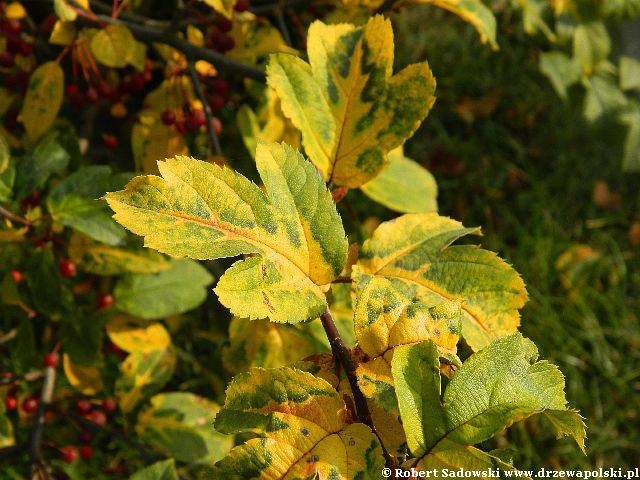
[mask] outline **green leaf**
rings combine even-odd
[[[626,171],[640,171],[640,105],[636,102],[630,104],[630,107],[620,114],[620,120],[627,128],[627,132],[624,143],[623,152],[623,169]]]
[[[71,237],[68,250],[70,259],[76,263],[81,270],[98,275],[119,275],[127,273],[157,273],[171,268],[171,263],[165,256],[147,248],[137,246],[115,247],[95,242],[85,235],[75,232]]]
[[[393,288],[405,298],[433,306],[449,300],[462,300],[462,335],[473,350],[478,350],[496,338],[515,332],[519,324],[519,309],[524,305],[527,296],[523,281],[514,269],[492,252],[469,245],[449,246],[457,239],[471,233],[479,233],[479,228],[465,228],[457,221],[431,213],[418,214],[407,214],[379,226],[370,239],[364,242],[358,262],[353,269],[353,277],[356,283],[356,294],[360,295],[373,276],[386,278],[393,283]]]
[[[192,260],[186,259],[182,260],[172,260],[170,269],[153,274],[128,274],[118,281],[114,290],[117,308],[122,311],[146,319],[155,319],[186,312],[198,306],[205,300],[207,292],[205,288],[212,283],[213,277],[204,267]]]
[[[73,294],[61,277],[55,257],[50,247],[33,250],[30,256],[28,264],[26,277],[30,292],[33,308],[39,313],[46,315],[54,320],[59,320],[67,316],[73,310]]]
[[[220,409],[218,405],[202,397],[190,393],[173,392],[156,395],[151,400],[151,405],[140,412],[135,430],[141,438],[144,444],[148,444],[179,461],[191,463],[208,463],[217,461],[227,454],[233,443],[233,438],[215,432],[212,426],[213,420]]]
[[[105,319],[100,315],[94,315],[90,317],[85,314],[74,313],[66,316],[62,319],[59,335],[64,352],[69,355],[73,363],[85,366],[100,366],[102,358],[101,351],[103,344],[104,332],[103,328]]]
[[[389,164],[378,176],[361,186],[361,190],[371,199],[395,211],[405,213],[430,212],[437,211],[437,185],[431,173],[414,161],[404,156],[401,148],[388,153]]]
[[[129,480],[178,480],[178,475],[175,466],[174,458],[158,462],[157,462],[136,472],[130,476]]]
[[[327,25],[316,20],[309,29],[307,48],[310,64],[292,55],[282,54],[272,55],[267,69],[268,85],[275,89],[280,99],[283,112],[302,133],[302,142],[306,152],[327,181],[350,187],[358,187],[375,177],[387,163],[387,153],[402,144],[410,137],[426,116],[434,102],[435,81],[427,63],[412,64],[392,77],[393,57],[393,34],[390,21],[379,15],[370,19],[365,26],[359,27],[349,24]]]
[[[115,385],[118,404],[124,412],[130,412],[139,402],[162,389],[173,375],[176,363],[176,354],[172,347],[162,349],[131,352],[120,365],[121,374],[116,381]]]
[[[47,208],[51,212],[53,219],[63,225],[70,227],[87,235],[96,240],[112,246],[121,244],[126,236],[126,231],[112,219],[106,202],[97,199],[107,191],[122,187],[121,177],[111,177],[111,168],[104,166],[88,166],[80,169],[61,181],[52,191],[47,200]]]
[[[130,31],[126,26],[117,24],[110,24],[100,30],[92,36],[90,43],[90,48],[93,55],[97,61],[108,67],[120,68],[125,66],[135,59],[137,48],[135,39]]]
[[[0,201],[7,201],[11,199],[13,194],[13,189],[15,181],[16,175],[16,170],[14,166],[11,166],[4,171],[5,172],[0,173]]]
[[[258,437],[232,449],[228,456],[216,464],[219,478],[282,478],[286,474],[291,478],[335,478],[371,480],[379,479],[381,470],[384,465],[378,440],[365,424],[353,423],[342,397],[327,381],[293,368],[284,367],[275,369],[254,368],[234,378],[227,389],[225,404],[215,419],[215,428],[224,433],[255,432]]]
[[[620,83],[621,90],[640,90],[640,61],[634,58],[626,56],[621,56],[620,59],[619,75]]]
[[[178,157],[158,163],[163,178],[150,176],[133,179],[123,191],[109,194],[105,197],[116,214],[113,218],[135,233],[145,237],[145,245],[171,255],[203,259],[212,259],[249,254],[255,254],[235,263],[221,278],[215,290],[223,304],[237,316],[255,319],[268,317],[273,321],[293,323],[318,317],[327,307],[323,288],[340,274],[346,262],[347,244],[342,224],[330,194],[315,169],[296,151],[283,144],[260,144],[256,157],[256,164],[265,185],[266,194],[245,178],[226,168],[184,157]]]
[[[75,9],[70,6],[66,0],[54,0],[54,10],[56,14],[62,21],[69,22],[73,22],[77,17],[77,13]],[[75,3],[81,6],[85,10],[89,10],[89,0],[77,0]]]
[[[41,187],[52,174],[57,173],[65,169],[68,165],[71,158],[69,153],[63,145],[63,133],[58,131],[53,131],[48,134],[29,152],[25,156],[22,160],[16,163],[16,196],[20,198],[29,194],[36,188]]]
[[[233,14],[233,8],[237,0],[200,0],[207,4],[217,12],[221,14],[230,19],[232,18]]]
[[[11,156],[10,148],[4,136],[0,132],[0,174],[2,174],[9,168]]]
[[[626,96],[618,86],[614,77],[605,73],[598,73],[589,77],[586,84],[586,91],[583,109],[584,116],[588,121],[593,122],[608,114],[612,114],[626,107],[628,103]]]
[[[13,429],[13,425],[9,418],[7,417],[4,399],[3,397],[0,401],[0,448],[8,447],[14,445],[15,441]]]
[[[498,50],[498,45],[496,41],[496,20],[491,10],[479,0],[409,0],[409,3],[418,4],[429,4],[449,11],[456,15],[473,26],[480,36],[481,42],[490,44],[493,50]]]
[[[573,55],[582,69],[591,70],[601,62],[607,59],[611,50],[611,40],[604,23],[597,21],[580,24],[576,27],[573,37]]]
[[[567,99],[567,88],[579,81],[582,73],[580,67],[574,59],[563,53],[558,51],[542,52],[539,57],[539,67],[541,72],[547,76],[557,94],[563,99]]]
[[[579,414],[568,409],[564,393],[564,378],[557,367],[545,361],[538,361],[537,349],[531,341],[518,334],[499,339],[470,357],[454,375],[441,398],[441,384],[437,346],[431,341],[396,348],[392,363],[392,370],[401,416],[409,447],[415,459],[408,461],[407,465],[422,468],[431,467],[441,462],[440,457],[462,460],[467,457],[463,462],[488,462],[487,454],[468,447],[486,440],[505,428],[534,414],[544,414],[557,429],[558,436],[571,435],[584,451],[585,427]]]
[[[30,78],[20,115],[20,119],[30,140],[37,141],[52,125],[62,104],[64,89],[64,73],[57,61],[50,61],[42,64],[33,71]]]

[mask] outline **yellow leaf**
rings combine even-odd
[[[81,393],[85,395],[94,395],[101,391],[103,386],[100,372],[97,368],[78,365],[72,363],[69,355],[65,354],[63,356],[63,366],[65,374],[70,384]]]
[[[137,48],[135,39],[128,28],[122,25],[118,25],[110,24],[98,31],[91,39],[90,45],[91,51],[96,60],[106,66],[111,67],[124,67],[135,54]]]
[[[76,6],[72,7],[66,0],[54,0],[54,9],[56,14],[62,21],[69,22],[73,22],[77,17]],[[90,10],[89,5],[89,0],[76,0],[75,3],[88,12]]]
[[[77,32],[75,25],[71,22],[65,22],[58,20],[55,24],[50,36],[49,42],[56,45],[66,46],[72,44],[76,36]]]
[[[284,40],[279,30],[266,20],[252,15],[246,15],[234,19],[232,30],[229,34],[234,40],[235,46],[226,55],[230,58],[244,63],[253,64],[272,53],[278,52],[296,54],[296,50],[288,46]]]
[[[30,140],[35,141],[41,137],[52,125],[58,113],[62,103],[64,90],[64,72],[55,60],[41,64],[31,75],[20,117],[22,123]]]
[[[112,342],[121,349],[129,353],[136,352],[146,352],[164,349],[171,345],[171,338],[165,327],[160,323],[156,322],[152,323],[127,315],[118,315],[110,319],[106,325],[106,332]]]
[[[217,12],[221,14],[230,19],[232,18],[233,12],[233,7],[235,6],[236,0],[201,0],[212,8]]]
[[[6,6],[4,12],[5,16],[9,19],[20,20],[26,16],[26,11],[20,2],[12,2]]]

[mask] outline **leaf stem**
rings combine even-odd
[[[14,214],[5,208],[0,205],[0,214],[4,216],[10,220],[23,224],[29,227],[33,225],[32,222],[29,221],[25,219]]]
[[[214,128],[212,111],[205,97],[195,66],[193,59],[188,59],[188,70],[195,93],[202,105],[205,114],[207,131],[209,136],[211,145],[214,151],[217,156],[222,156],[222,152],[218,138]]]
[[[332,317],[328,307],[320,318],[331,347],[334,358],[341,364],[344,369],[352,391],[357,416],[360,421],[369,427],[378,438],[384,455],[386,466],[392,469],[392,478],[395,478],[395,461],[391,455],[387,452],[373,423],[366,399],[364,396],[357,383],[356,368],[352,358],[350,350],[343,341]]]

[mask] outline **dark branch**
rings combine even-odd
[[[32,222],[29,221],[25,219],[14,214],[5,208],[1,206],[0,207],[0,215],[4,216],[10,220],[23,224],[27,226],[33,226]]]
[[[376,9],[374,13],[377,14],[381,14],[385,12],[386,10],[391,9],[396,2],[396,0],[385,0],[381,6]]]
[[[219,69],[257,80],[264,81],[266,77],[263,70],[238,62],[212,50],[196,46],[181,38],[175,35],[156,28],[128,21],[118,19],[114,19],[106,15],[96,15],[94,20],[86,18],[78,17],[76,21],[79,25],[95,27],[96,24],[116,24],[126,26],[137,39],[142,42],[147,44],[156,42],[168,45],[182,52],[188,59],[208,61]],[[69,3],[74,4],[73,0],[69,0]]]
[[[45,372],[43,385],[38,409],[31,432],[29,441],[30,463],[30,478],[33,478],[39,469],[43,474],[45,479],[49,478],[42,456],[41,448],[44,423],[44,416],[46,408],[51,402],[55,385],[56,370],[55,367],[46,367]]]
[[[211,145],[216,155],[222,156],[222,152],[218,138],[214,128],[212,112],[208,102],[205,97],[194,63],[192,59],[188,59],[188,69],[195,93],[202,105],[205,114],[207,131],[210,138]]]

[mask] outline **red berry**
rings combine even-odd
[[[7,411],[11,411],[16,409],[17,407],[17,401],[15,397],[11,395],[9,395],[5,398],[4,402],[5,408]]]
[[[78,439],[81,443],[86,445],[91,443],[93,439],[93,434],[90,432],[86,430],[81,430],[78,435]]]
[[[230,90],[230,86],[228,81],[224,79],[218,78],[217,78],[213,80],[212,85],[214,92],[222,96],[227,96]]]
[[[22,30],[22,26],[19,20],[15,19],[9,19],[5,21],[4,27],[5,31],[10,34],[19,34]]]
[[[11,273],[14,282],[18,283],[22,281],[23,277],[22,273],[18,270],[12,270]]]
[[[212,122],[214,129],[215,133],[218,135],[221,133],[222,129],[222,125],[220,121],[217,117],[212,117]]]
[[[195,120],[197,123],[198,127],[207,125],[206,124],[206,115],[203,109],[194,109],[191,115]]]
[[[108,149],[112,150],[116,150],[118,147],[119,143],[118,138],[112,135],[106,134],[102,134],[102,138],[105,145]]]
[[[28,56],[32,54],[33,50],[33,46],[29,43],[28,42],[23,40],[20,44],[19,49],[19,53],[23,56]]]
[[[131,82],[132,90],[138,92],[144,90],[146,82],[145,83],[145,78],[144,74],[136,74],[131,77]]]
[[[38,411],[39,405],[39,401],[34,397],[28,397],[23,401],[22,405],[22,409],[25,413],[30,414],[34,414]]]
[[[173,125],[176,121],[176,117],[175,113],[171,110],[167,109],[162,112],[161,116],[161,120],[163,124],[169,126],[169,125]]]
[[[4,52],[0,53],[0,66],[4,67],[5,68],[10,68],[14,66],[15,62],[14,55],[8,52]]]
[[[152,70],[154,65],[152,60],[150,58],[146,58],[145,61],[144,70],[145,72],[150,71]]]
[[[219,32],[214,32],[212,39],[212,43],[213,49],[219,52],[223,53],[228,51],[234,48],[235,42],[233,38],[223,33]]]
[[[85,100],[89,103],[97,103],[99,99],[99,97],[98,93],[96,89],[92,87],[90,87],[87,91],[85,95]]]
[[[237,12],[243,12],[249,10],[250,6],[250,4],[249,0],[237,0],[236,4],[234,6],[234,10]]]
[[[45,366],[50,367],[54,367],[54,368],[58,367],[59,363],[59,354],[56,352],[51,352],[47,354],[44,357],[43,361]]]
[[[209,105],[214,112],[221,110],[224,106],[225,105],[225,101],[223,96],[218,94],[213,94],[208,97],[208,101]]]
[[[77,85],[73,84],[67,84],[65,88],[66,95],[70,97],[78,94],[79,93],[79,89]]]
[[[80,455],[82,459],[88,460],[92,457],[93,453],[93,451],[92,447],[88,445],[85,445],[80,448]]]
[[[76,447],[72,445],[68,445],[66,446],[61,448],[60,451],[62,453],[63,459],[66,463],[73,463],[78,457],[79,453],[77,447]]]
[[[103,80],[98,83],[98,84],[96,88],[99,95],[106,98],[110,98],[113,96],[115,88],[107,82]]]
[[[113,295],[109,293],[101,293],[97,298],[96,303],[98,308],[102,310],[103,309],[107,309],[111,307],[113,305],[114,301]]]
[[[223,16],[218,16],[216,20],[216,25],[221,32],[226,33],[230,32],[232,28],[232,21]]]
[[[77,274],[77,267],[75,263],[68,259],[62,259],[59,264],[59,270],[62,276],[69,278],[75,277]]]
[[[187,131],[187,129],[186,124],[184,120],[180,120],[182,121],[177,121],[175,124],[176,131],[181,134],[184,135]]]
[[[92,422],[100,426],[104,426],[106,424],[107,420],[106,414],[103,411],[99,410],[93,410],[89,415],[88,419]]]
[[[9,35],[6,40],[6,46],[7,50],[11,53],[18,53],[20,52],[22,40],[18,36],[10,35]]]
[[[87,399],[79,399],[76,403],[76,408],[80,414],[89,414],[92,410],[92,406],[91,402]]]
[[[150,70],[146,70],[142,75],[142,77],[145,83],[149,83],[153,78],[153,72]]]
[[[108,412],[112,412],[116,410],[117,408],[117,404],[116,400],[112,397],[107,397],[103,400],[102,405],[103,409]]]

